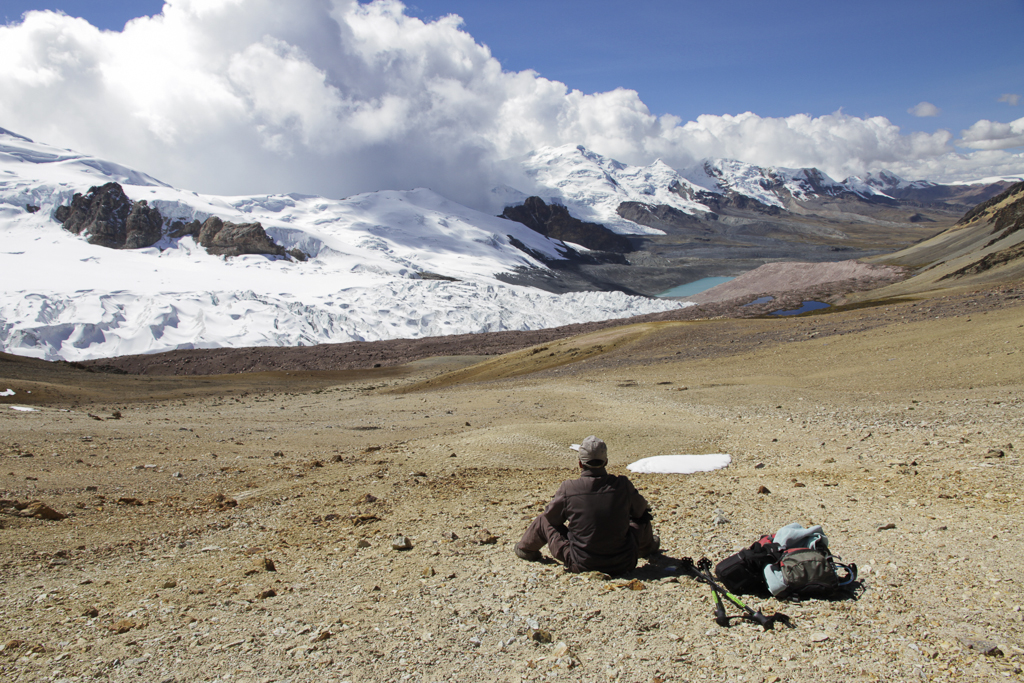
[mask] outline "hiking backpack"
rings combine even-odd
[[[857,573],[856,564],[842,564],[829,550],[827,543],[816,542],[813,548],[802,547],[784,548],[774,541],[774,535],[765,535],[748,548],[726,558],[716,565],[715,572],[722,584],[733,593],[768,594],[780,599],[803,598],[825,598],[830,597],[851,584],[856,580]]]
[[[737,594],[759,594],[768,592],[764,574],[764,568],[781,557],[782,552],[778,545],[773,542],[773,535],[764,535],[749,547],[724,559],[715,566],[715,573],[720,582],[731,592]]]

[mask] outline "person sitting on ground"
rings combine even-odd
[[[609,574],[623,574],[635,568],[639,558],[658,552],[661,542],[653,533],[652,516],[647,502],[627,477],[608,474],[606,467],[608,459],[606,443],[595,436],[588,436],[579,447],[580,477],[563,482],[542,514],[533,521],[515,547],[516,556],[528,561],[541,561],[540,549],[546,544],[552,556],[572,572],[600,571]]]

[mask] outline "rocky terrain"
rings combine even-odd
[[[7,681],[315,681],[729,681],[1019,680],[1024,662],[1024,596],[1020,580],[1021,436],[1024,431],[1024,288],[1007,286],[847,309],[806,317],[645,321],[561,335],[496,357],[460,354],[346,370],[316,366],[318,347],[288,350],[289,365],[267,372],[165,376],[93,373],[69,364],[0,357],[0,649],[0,674]],[[575,463],[569,446],[590,433],[608,441],[614,473],[643,456],[678,453],[730,453],[733,463],[724,470],[698,475],[630,475],[653,508],[664,551],[624,577],[566,574],[556,563],[523,563],[511,547]],[[792,521],[823,524],[834,551],[860,567],[862,584],[843,600],[791,603],[753,597],[752,605],[791,616],[793,626],[765,632],[749,623],[715,626],[708,589],[679,573],[681,557],[719,559]],[[257,350],[245,348],[216,361],[232,368],[232,354],[252,360]]]
[[[158,209],[149,206],[146,200],[133,202],[118,183],[113,182],[90,188],[87,194],[75,193],[70,204],[57,207],[53,216],[68,231],[78,235],[85,235],[89,243],[114,249],[139,249],[153,246],[165,237],[165,222]],[[203,222],[195,220],[187,224],[177,221],[166,228],[167,236],[176,240],[189,235],[211,255],[236,256],[246,254],[261,254],[283,257],[290,252],[297,260],[305,260],[306,254],[296,249],[288,252],[269,237],[260,223],[234,224],[213,215]]]

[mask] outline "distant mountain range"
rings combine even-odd
[[[733,160],[706,160],[690,168],[677,170],[659,161],[645,167],[624,164],[576,145],[541,149],[516,161],[533,187],[534,199],[505,186],[492,193],[506,204],[502,215],[523,222],[542,233],[588,249],[587,257],[550,265],[554,272],[523,269],[503,277],[508,281],[560,291],[584,289],[615,289],[651,296],[681,283],[712,276],[733,276],[777,260],[831,261],[860,258],[898,249],[931,236],[954,223],[973,205],[1008,189],[1017,178],[993,179],[954,185],[905,180],[885,171],[836,181],[818,169],[765,168]],[[606,232],[628,238],[613,241]],[[563,206],[561,213],[543,207]]]
[[[549,203],[564,204],[575,218],[604,225],[615,232],[630,234],[658,234],[648,223],[627,217],[630,205],[642,205],[652,214],[666,211],[706,220],[752,210],[769,216],[787,212],[806,215],[810,207],[832,200],[853,200],[886,207],[925,208],[958,214],[1004,190],[1024,176],[948,185],[921,180],[909,182],[885,170],[837,181],[815,168],[762,167],[734,160],[708,159],[690,168],[675,170],[659,160],[646,167],[626,165],[576,145],[541,149],[518,160],[528,178],[536,184],[536,194]],[[495,193],[509,204],[523,203],[525,196],[506,187]],[[864,206],[865,215],[873,212],[873,207]]]
[[[953,225],[968,206],[1007,189],[1006,180],[952,186],[905,181],[885,172],[836,182],[816,169],[762,168],[734,161],[712,160],[678,171],[659,161],[645,167],[627,165],[576,146],[541,149],[517,161],[528,188],[494,187],[490,214],[459,205],[426,189],[374,192],[339,200],[298,194],[221,197],[175,188],[133,168],[48,145],[0,129],[0,320],[0,350],[41,358],[75,360],[196,347],[296,345],[547,327],[658,312],[687,305],[649,296],[704,275],[735,275],[773,260],[842,260],[895,250]]]

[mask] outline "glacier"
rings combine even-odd
[[[73,361],[192,348],[303,345],[543,328],[667,311],[691,304],[605,292],[557,294],[502,283],[497,276],[521,268],[547,268],[542,260],[563,260],[572,248],[515,223],[457,204],[427,189],[378,191],[338,200],[308,195],[215,196],[174,188],[140,171],[73,151],[57,149],[0,128],[0,350],[39,359]],[[203,219],[215,215],[232,222],[260,222],[277,244],[309,254],[307,261],[261,256],[218,257],[210,255],[190,238],[165,239],[146,250],[114,250],[92,244],[64,230],[52,217],[57,207],[69,203],[74,194],[111,181],[120,183],[132,201],[145,200],[169,221]],[[523,196],[510,188],[507,197]]]

